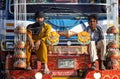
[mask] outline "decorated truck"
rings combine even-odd
[[[120,79],[120,56],[118,42],[118,17],[118,0],[1,0],[0,21],[0,41],[1,47],[0,51],[1,59],[0,61],[1,65],[0,64],[1,72],[0,79]],[[31,56],[31,64],[32,70],[26,70],[26,50],[24,46],[26,42],[27,37],[25,32],[28,25],[35,22],[34,15],[36,11],[41,11],[45,13],[46,16],[44,21],[52,26],[52,31],[56,33],[59,37],[52,37],[52,36],[47,40],[48,48],[48,66],[51,72],[50,74],[46,74],[42,73],[43,68],[43,64],[39,61],[38,60],[35,53],[33,52]],[[83,31],[87,28],[88,24],[88,16],[92,14],[97,14],[98,16],[98,25],[102,28],[104,32],[104,36],[106,39],[106,60],[104,64],[105,64],[106,68],[105,70],[100,70],[99,67],[100,62],[99,59],[96,63],[97,66],[95,71],[90,69],[92,65],[92,64],[90,60],[90,53],[88,50],[90,41],[90,35]],[[18,27],[20,26],[22,28],[22,32],[19,32]],[[17,32],[16,34],[16,30],[17,28]],[[18,46],[17,48],[15,47]],[[98,56],[99,58],[99,53]]]

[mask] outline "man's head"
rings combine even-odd
[[[35,15],[36,22],[44,22],[45,14],[42,12],[36,12]]]
[[[98,19],[97,15],[93,14],[89,16],[88,17],[88,22],[89,26],[93,32],[96,28]]]

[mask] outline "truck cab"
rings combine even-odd
[[[16,0],[6,0],[6,8],[4,11],[6,14],[4,19],[3,20],[3,26],[2,28],[4,32],[1,33],[2,37],[1,42],[1,54],[5,57],[2,57],[4,64],[3,71],[4,71],[6,75],[6,79],[37,79],[35,75],[38,74],[39,78],[40,79],[112,79],[119,79],[120,77],[120,73],[119,68],[120,70],[120,65],[116,66],[118,67],[116,70],[115,66],[113,69],[99,70],[99,62],[100,61],[96,62],[97,66],[96,70],[90,70],[91,66],[90,58],[88,49],[88,45],[90,40],[89,39],[87,43],[83,43],[78,40],[79,36],[79,34],[85,30],[87,28],[88,24],[88,19],[87,17],[91,14],[97,14],[98,16],[98,25],[100,25],[104,32],[104,36],[107,40],[106,47],[108,43],[109,44],[111,38],[115,40],[114,35],[110,36],[107,33],[107,31],[111,25],[113,25],[117,28],[118,28],[118,24],[117,9],[118,4],[117,0],[113,1],[105,0],[90,0],[92,1],[86,0],[87,1],[79,0],[20,0],[22,1]],[[52,31],[55,31],[60,37],[59,36],[59,41],[53,45],[48,44],[48,66],[51,72],[50,74],[44,74],[40,71],[43,69],[42,66],[41,62],[37,60],[35,53],[32,53],[31,60],[31,64],[32,70],[28,71],[24,68],[15,69],[14,66],[14,62],[15,64],[16,60],[21,60],[26,61],[25,58],[17,58],[17,59],[14,57],[15,51],[14,45],[16,41],[15,27],[19,26],[23,26],[25,28],[30,24],[35,22],[34,15],[35,11],[36,13],[38,11],[42,11],[44,12],[46,16],[44,21],[52,26]],[[23,39],[26,43],[26,35],[23,34]],[[120,57],[118,57],[116,61],[120,62]]]

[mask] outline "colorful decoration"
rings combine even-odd
[[[25,34],[27,32],[25,28],[26,27],[21,26],[17,26],[15,30],[16,33]]]
[[[107,55],[109,57],[114,58],[118,58],[120,56],[119,51],[120,50],[111,50],[113,51],[109,51]]]
[[[88,46],[54,46],[50,48],[52,50],[52,54],[56,54],[67,55],[65,54],[73,55],[78,54],[76,55],[83,54],[88,54]]]
[[[120,77],[119,73],[120,75],[120,70],[101,70],[95,71],[96,70],[92,71],[89,71],[85,77],[84,79],[95,79],[93,76],[93,74],[97,72],[98,74],[98,71],[101,75],[101,78],[98,78],[99,79],[119,79]],[[96,79],[97,79],[97,78],[96,78]]]
[[[71,37],[72,36],[79,34],[73,31],[67,30],[64,31],[58,32],[59,34],[66,37],[67,38]]]
[[[23,41],[18,41],[16,45],[15,46],[15,47],[20,48],[24,48],[25,46],[25,42]]]
[[[90,34],[88,32],[84,31],[83,31],[79,33],[78,36],[78,42],[81,44],[89,44],[90,42]]]
[[[107,46],[107,53],[108,51],[107,55],[107,59],[109,59],[109,61],[107,62],[109,62],[107,67],[109,68],[110,67],[112,69],[116,70],[120,69],[119,66],[120,68],[119,60],[118,60],[120,56],[119,51],[119,45],[114,41],[110,42],[109,42]]]
[[[57,45],[59,41],[59,34],[57,32],[53,31],[54,32],[51,32],[49,37],[47,39],[47,44],[52,45]]]
[[[107,45],[108,50],[110,48],[119,48],[119,46],[115,41],[113,41],[111,42]]]
[[[26,51],[25,47],[26,41],[26,35],[27,31],[25,27],[21,26],[17,26],[15,30],[15,41],[14,39],[15,45],[14,52],[14,56],[15,60],[14,58],[15,63],[14,61],[14,67],[17,68],[21,68],[26,69]]]
[[[118,31],[115,26],[112,26],[108,28],[107,31],[108,35],[110,33],[117,34],[118,32]]]
[[[17,50],[15,54],[14,55],[15,58],[26,58],[26,56],[25,52],[21,50]]]
[[[20,59],[16,61],[15,60],[14,67],[17,68],[26,68],[26,62]]]

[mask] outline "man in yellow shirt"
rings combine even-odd
[[[36,22],[27,26],[27,30],[28,40],[29,42],[26,43],[26,48],[27,62],[27,69],[29,70],[31,69],[30,65],[30,61],[31,51],[34,50],[34,52],[35,52],[37,56],[39,61],[41,61],[44,65],[44,73],[48,73],[50,72],[48,67],[47,64],[48,60],[47,55],[47,50],[46,39],[48,38],[52,28],[51,25],[48,24],[44,22],[45,18],[45,14],[42,12],[36,12],[35,14],[35,18]]]

